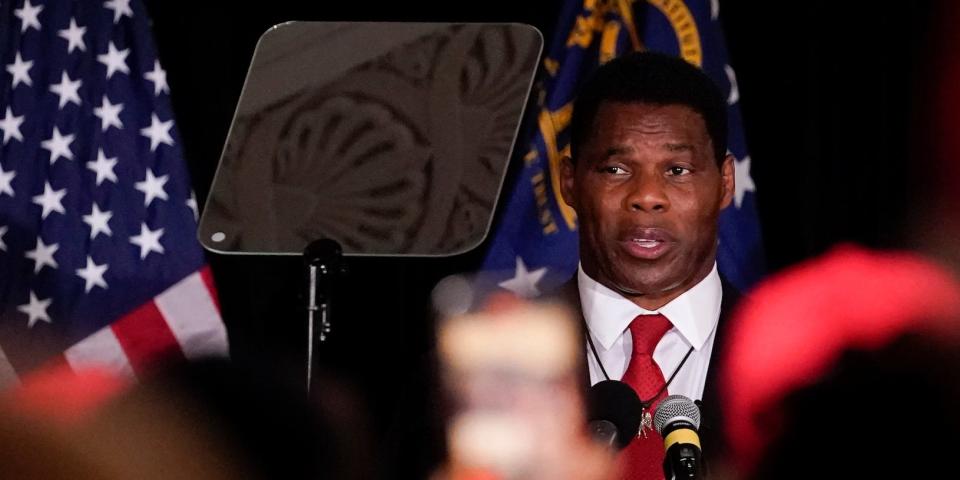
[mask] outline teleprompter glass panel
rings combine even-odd
[[[329,237],[339,242],[347,255],[450,255],[465,252],[479,244],[487,234],[542,48],[542,37],[534,27],[518,24],[480,24],[289,22],[267,30],[257,45],[199,228],[199,237],[205,248],[222,253],[269,254],[300,254],[311,241]]]

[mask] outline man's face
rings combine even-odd
[[[659,308],[703,279],[711,270],[715,259],[719,211],[730,203],[734,187],[733,159],[728,155],[719,168],[714,158],[713,147],[702,116],[687,106],[605,102],[600,105],[591,132],[581,147],[576,160],[564,159],[561,169],[563,199],[578,213],[580,233],[580,255],[583,268],[589,276],[647,309]]]

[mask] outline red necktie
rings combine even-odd
[[[622,380],[633,388],[644,402],[652,401],[650,412],[667,393],[665,387],[665,378],[660,368],[653,359],[653,352],[663,335],[672,328],[671,322],[662,315],[640,315],[633,320],[629,327],[633,343],[632,354]],[[663,439],[654,429],[648,429],[645,436],[635,437],[623,452],[624,478],[631,480],[664,479],[662,466],[664,458]]]

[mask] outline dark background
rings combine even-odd
[[[917,234],[905,228],[913,207],[912,198],[923,192],[923,168],[914,150],[913,133],[923,128],[923,110],[915,107],[916,93],[926,87],[930,22],[935,11],[928,2],[730,1],[720,4],[732,64],[738,75],[742,110],[769,270],[773,272],[819,253],[839,242],[852,241],[874,247],[898,247]],[[549,44],[561,2],[533,1],[433,2],[303,2],[280,0],[247,3],[147,0],[161,60],[167,72],[183,148],[201,204],[209,190],[255,44],[264,29],[287,20],[524,22],[540,28]],[[421,475],[431,460],[431,455],[399,448],[436,431],[436,425],[417,423],[405,414],[413,406],[436,408],[430,377],[421,375],[430,360],[433,326],[426,304],[430,289],[442,276],[478,265],[482,249],[450,259],[351,259],[331,342],[320,351],[325,372],[356,393],[356,403],[369,414],[384,464],[400,477]],[[230,337],[233,358],[238,361],[274,365],[289,376],[301,376],[305,344],[304,314],[298,296],[301,283],[299,259],[209,255]]]

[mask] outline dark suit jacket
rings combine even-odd
[[[722,294],[720,314],[711,355],[702,401],[697,402],[700,407],[702,416],[700,434],[703,454],[705,459],[718,458],[726,453],[721,430],[722,423],[718,384],[717,372],[725,352],[726,334],[732,313],[740,298],[739,291],[721,276]],[[558,290],[557,297],[572,307],[579,316],[579,321],[585,336],[587,332],[587,326],[583,316],[576,276],[575,276]],[[581,367],[583,371],[584,388],[585,392],[590,386],[589,372],[587,368],[586,357],[584,357]]]

